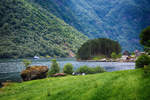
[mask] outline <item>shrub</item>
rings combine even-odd
[[[99,66],[98,66],[94,68],[91,69],[93,69],[93,73],[101,73],[106,72],[105,69]]]
[[[144,77],[146,77],[150,75],[150,65],[146,65],[148,66],[144,66],[144,75],[143,73]]]
[[[120,52],[118,55],[114,52],[112,52],[111,57],[111,58],[115,59],[123,57],[122,56],[122,54]]]
[[[139,56],[137,60],[136,61],[136,68],[143,68],[145,64],[146,65],[149,65],[150,63],[150,57],[148,55],[144,54],[140,56]]]
[[[73,65],[71,63],[67,63],[64,67],[63,72],[64,70],[64,73],[68,74],[72,74],[73,72]]]
[[[24,58],[23,63],[25,66],[26,67],[28,67],[32,62],[29,60],[25,59]]]
[[[77,69],[77,73],[84,73],[89,74],[90,72],[90,68],[87,66],[82,66]]]
[[[121,58],[122,56],[121,52],[120,54],[117,55],[117,58]]]
[[[92,60],[99,60],[107,57],[103,55],[100,56],[96,56],[92,57]]]
[[[60,69],[59,65],[56,60],[57,59],[52,59],[52,64],[50,69],[48,73],[50,74],[48,75],[50,75],[54,74],[59,73]]]
[[[46,58],[52,58],[48,55],[46,55]]]
[[[105,70],[103,68],[99,66],[95,67],[91,68],[93,67],[83,66],[81,66],[81,67],[77,69],[77,73],[81,73],[92,74],[105,72]]]
[[[111,58],[116,59],[117,58],[117,54],[114,52],[112,52],[111,57]]]

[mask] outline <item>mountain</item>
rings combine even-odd
[[[0,5],[0,58],[21,57],[33,57],[34,55],[43,56],[49,55],[52,56],[57,56],[64,57],[69,56],[69,53],[76,53],[77,50],[81,45],[83,43],[88,39],[88,37],[79,32],[75,29],[74,28],[67,24],[62,20],[56,17],[56,16],[34,3],[32,3],[26,0],[1,0]]]
[[[104,37],[112,39],[118,41],[122,46],[124,51],[125,50],[133,51],[136,49],[142,50],[142,46],[139,43],[139,35],[142,30],[149,25],[150,25],[150,1],[148,0],[30,0],[28,1],[33,2],[39,4],[44,8],[55,15],[56,16],[62,19],[67,23],[86,35],[90,38],[95,38]]]

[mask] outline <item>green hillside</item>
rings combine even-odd
[[[0,90],[0,96],[1,100],[149,100],[150,96],[149,94],[150,92],[150,84],[150,79],[149,77],[145,77],[144,79],[143,75],[142,77],[143,71],[140,69],[136,70],[121,71],[113,72],[108,72],[100,74],[81,76],[71,76],[56,78],[49,78],[41,80],[29,81],[30,82],[19,83],[13,84]]]
[[[76,30],[46,10],[35,4],[29,2],[25,0],[1,0],[0,5],[0,58],[21,57],[33,57],[34,55],[47,56],[45,55],[56,56],[65,57],[69,55],[69,52],[73,52],[75,53],[82,43],[86,41],[88,38],[81,33]]]
[[[150,25],[150,19],[149,15],[150,11],[150,1],[148,0],[29,0],[27,1],[32,1],[40,5],[47,10],[63,20],[70,25],[74,26],[76,29],[80,31],[86,35],[90,38],[99,38],[97,37],[103,38],[101,37],[109,38],[115,40],[117,40],[122,46],[124,51],[125,50],[133,51],[136,49],[142,50],[142,47],[139,42],[139,35],[142,30],[149,25]]]

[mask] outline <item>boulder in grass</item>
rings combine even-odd
[[[25,71],[24,69],[21,73],[21,76],[24,82],[25,81],[26,81],[38,79],[46,78],[48,70],[48,66],[29,66],[31,67],[27,67]]]
[[[66,74],[64,73],[55,73],[57,74],[53,74],[52,77],[64,76],[66,76]]]

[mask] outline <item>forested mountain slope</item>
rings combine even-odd
[[[70,55],[67,53],[71,51],[75,53],[82,43],[86,41],[88,38],[84,35],[55,16],[46,10],[37,5],[27,1],[28,0],[1,0],[0,3],[0,58],[21,57],[32,57],[35,55],[39,55],[44,56],[48,55],[53,56],[59,56],[64,57]]]
[[[41,5],[41,6],[49,11],[69,24],[75,27],[75,28],[91,38],[106,37],[115,40],[119,41],[124,49],[132,51],[136,49],[142,49],[141,45],[139,43],[139,35],[142,29],[143,29],[149,25],[150,25],[150,1],[148,0],[28,0],[39,4]]]

